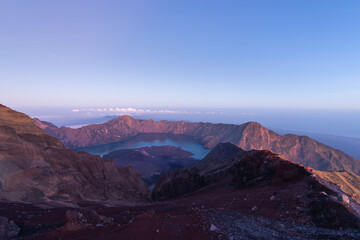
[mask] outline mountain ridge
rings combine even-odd
[[[44,131],[57,138],[68,147],[73,148],[88,146],[100,145],[110,143],[124,141],[140,133],[166,133],[187,135],[197,140],[206,148],[214,148],[218,143],[229,142],[245,150],[257,149],[260,150],[267,149],[279,154],[297,163],[322,171],[334,171],[345,170],[360,174],[360,161],[357,159],[343,152],[316,141],[306,136],[298,136],[293,134],[289,134],[282,136],[268,129],[256,122],[250,122],[240,125],[220,123],[216,124],[199,122],[193,123],[181,121],[159,121],[138,119],[125,115],[101,124],[94,124],[75,129],[65,127],[57,128],[45,128]]]

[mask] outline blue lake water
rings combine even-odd
[[[106,144],[98,146],[94,146],[86,147],[75,149],[77,151],[83,151],[87,152],[91,154],[98,155],[102,156],[113,151],[123,149],[132,149],[144,147],[159,146],[163,146],[168,145],[178,147],[180,147],[184,150],[193,153],[193,158],[198,159],[202,159],[212,149],[206,149],[198,142],[194,139],[190,137],[181,135],[165,134],[138,134],[138,135],[128,140],[121,142]]]

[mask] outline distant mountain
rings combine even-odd
[[[102,159],[98,156],[94,156],[84,152],[78,153],[70,149],[66,149],[62,143],[57,139],[48,135],[34,124],[33,120],[25,114],[17,112],[0,104],[0,199],[4,200],[37,203],[70,204],[82,201],[91,201],[111,203],[130,203],[148,201],[149,197],[146,185],[131,167],[117,167],[113,160]],[[41,122],[41,127],[56,128],[51,123]]]
[[[349,227],[360,227],[358,211],[359,205],[340,190],[330,188],[325,185],[310,171],[304,167],[287,160],[278,155],[266,150],[255,150],[245,151],[229,143],[223,143],[217,145],[207,156],[196,165],[187,169],[176,169],[162,175],[157,182],[152,194],[153,198],[159,200],[168,200],[172,198],[184,196],[201,196],[207,193],[224,192],[231,186],[238,189],[240,196],[244,196],[246,202],[255,192],[261,192],[254,201],[259,201],[264,203],[251,208],[255,213],[260,208],[265,208],[271,201],[279,211],[288,204],[293,208],[287,214],[297,216],[296,218],[303,218],[318,226],[330,228]]]
[[[71,121],[62,122],[57,125],[63,126],[67,126],[72,128],[76,128],[92,124],[100,124],[119,117],[119,115],[107,115],[107,116],[95,118],[85,118],[75,119]]]
[[[327,134],[308,132],[279,129],[274,130],[275,132],[281,134],[281,135],[286,134],[290,134],[288,133],[299,135],[305,135],[310,137],[320,142],[345,152],[346,153],[358,159],[360,159],[360,138],[347,137],[343,136],[338,136]]]
[[[41,121],[41,120],[37,118],[33,118],[35,124],[42,129],[51,128],[57,128],[57,126],[49,122],[45,121]]]
[[[163,173],[168,171],[173,168],[181,168],[188,167],[192,165],[198,161],[191,157],[193,154],[189,152],[185,151],[178,147],[168,146],[153,146],[151,147],[146,147],[135,149],[127,149],[117,150],[103,156],[104,158],[109,159],[113,159],[117,166],[129,166],[133,167],[135,171],[139,173],[142,178],[149,184],[154,184],[159,176]]]
[[[75,129],[65,127],[57,128],[43,128],[47,133],[57,138],[61,141],[68,147],[74,148],[118,142],[126,140],[140,133],[165,133],[186,135],[192,137],[208,148],[214,148],[218,143],[229,142],[245,150],[256,149],[260,150],[265,149],[275,152],[297,163],[306,165],[317,170],[330,171],[346,170],[360,175],[360,161],[339,150],[333,148],[305,136],[297,136],[292,134],[288,134],[283,136],[272,131],[255,122],[251,122],[240,125],[225,124],[197,123],[192,123],[181,121],[160,121],[135,119],[129,116],[122,116],[102,124],[94,124]]]

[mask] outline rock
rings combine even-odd
[[[344,194],[342,194],[341,199],[342,197],[342,201],[346,204],[350,204],[350,201],[348,196]]]
[[[13,221],[9,221],[8,219],[4,217],[0,217],[0,239],[11,239],[16,237],[20,231],[20,229]]]
[[[213,224],[212,223],[209,230],[212,231],[218,231],[219,229]]]
[[[305,209],[301,207],[297,206],[296,209],[297,211],[301,212],[305,211]]]
[[[75,211],[71,210],[67,210],[66,213],[66,223],[62,228],[63,230],[70,231],[75,231],[88,228],[105,226],[113,224],[113,218],[107,217],[100,215],[97,214],[94,210],[86,209],[80,209]]]
[[[317,226],[322,227],[338,229],[350,228],[354,228],[356,229],[360,228],[360,222],[358,216],[345,204],[341,204],[338,200],[334,198],[330,198],[323,195],[317,194],[313,194],[310,196],[308,196],[308,203],[306,209],[312,220]]]
[[[154,199],[166,199],[177,196],[182,196],[191,193],[196,194],[196,191],[220,182],[242,189],[244,191],[249,188],[258,185],[270,185],[275,189],[270,192],[271,200],[276,200],[279,204],[284,206],[284,200],[290,199],[290,196],[285,196],[290,193],[292,201],[295,201],[306,210],[299,208],[295,209],[297,205],[293,205],[293,210],[291,211],[287,208],[281,208],[280,217],[287,217],[295,215],[305,219],[306,216],[310,217],[305,220],[310,221],[317,226],[337,229],[344,228],[359,228],[360,222],[355,213],[343,203],[338,200],[334,200],[337,196],[341,196],[320,182],[318,178],[310,175],[304,167],[287,160],[280,156],[267,150],[233,151],[224,151],[227,152],[236,152],[229,158],[222,158],[220,154],[216,154],[223,150],[232,149],[228,144],[223,144],[215,148],[215,155],[210,152],[201,162],[188,169],[177,169],[160,177],[153,191],[153,195],[158,197]],[[249,202],[255,199],[254,195],[246,194],[241,195],[239,191],[239,198],[244,199],[244,203]],[[278,197],[276,187],[288,186],[289,191],[281,193]],[[262,201],[269,201],[269,195],[265,195],[256,199]],[[254,213],[258,211],[258,206],[247,206]],[[207,165],[206,172],[202,169],[201,165]],[[303,196],[299,196],[299,191],[303,191]],[[296,191],[292,188],[300,188]],[[259,214],[263,213],[263,208]],[[221,210],[220,205],[217,209]],[[208,156],[217,156],[213,158]]]
[[[71,149],[66,149],[59,140],[47,134],[34,124],[33,120],[28,116],[1,105],[0,106],[0,199],[13,201],[32,202],[40,203],[52,201],[66,205],[70,202],[90,201],[119,203],[130,202],[146,202],[150,201],[149,191],[146,185],[131,167],[117,167],[114,161],[109,159],[103,159],[99,156],[91,155],[84,152],[77,152]],[[26,218],[33,219],[33,215],[29,214]]]

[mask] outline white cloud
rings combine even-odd
[[[125,108],[115,107],[111,107],[107,108],[89,108],[73,109],[72,112],[85,112],[88,114],[92,113],[117,114],[130,114],[128,115],[135,114],[200,114],[200,112],[182,111],[171,110],[165,109],[156,110],[146,109],[140,109],[129,107]]]

